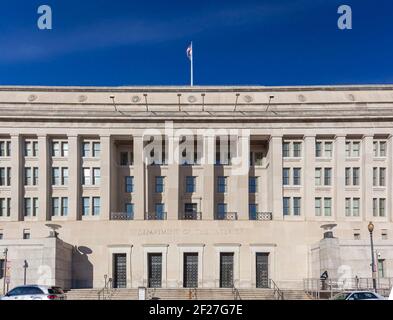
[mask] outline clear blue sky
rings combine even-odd
[[[186,47],[192,39],[194,45],[195,85],[293,85],[393,83],[393,0],[355,0],[351,1],[321,0],[262,0],[256,1],[206,0],[155,0],[134,1],[130,0],[2,0],[0,23],[0,85],[189,85],[189,62],[186,56]],[[342,4],[351,5],[353,12],[353,30],[340,31],[337,27],[337,7]],[[45,31],[37,29],[37,7],[43,4],[51,5],[53,12],[53,30]]]

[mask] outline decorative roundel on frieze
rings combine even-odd
[[[197,99],[195,96],[191,95],[192,96],[189,96],[187,100],[188,100],[189,103],[194,103],[198,100]]]
[[[307,100],[305,96],[301,94],[299,95],[298,96],[298,100],[301,102],[305,102]]]
[[[245,95],[243,98],[243,100],[247,103],[251,103],[253,100],[252,96],[248,95]]]
[[[80,95],[78,98],[79,103],[80,102],[84,102],[87,101],[87,96],[85,95]]]
[[[138,103],[140,101],[140,97],[136,95],[131,98],[131,99],[133,103]]]
[[[28,100],[29,102],[33,102],[33,101],[37,100],[38,97],[35,95],[33,94],[28,96]]]

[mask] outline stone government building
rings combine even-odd
[[[113,278],[113,286],[120,288],[155,287],[171,288],[184,287],[218,288],[223,287],[252,288],[269,286],[270,278],[281,288],[303,288],[303,278],[318,278],[326,269],[333,278],[341,277],[344,269],[347,277],[371,277],[368,223],[372,220],[375,226],[374,237],[379,279],[393,277],[393,227],[392,223],[393,151],[393,86],[258,87],[0,87],[0,270],[0,283],[7,282],[11,288],[24,282],[24,262],[28,265],[26,271],[27,283],[57,284],[66,288],[103,288],[106,278]],[[176,129],[241,129],[239,135],[229,143],[229,160],[218,152],[222,145],[213,133],[195,137],[196,155],[179,163],[167,163],[167,145],[177,146],[183,142],[171,136],[163,136],[164,158],[147,165],[143,160],[144,132],[148,128],[163,129],[169,120]],[[234,175],[231,159],[234,150],[247,159],[247,171]],[[334,239],[323,239],[322,225],[335,224]],[[209,144],[213,146],[214,163],[204,163],[200,160],[207,155]],[[51,236],[47,224],[60,225],[58,238]],[[248,128],[250,135],[242,134]]]

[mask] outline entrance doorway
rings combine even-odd
[[[269,286],[269,280],[268,263],[269,253],[265,253],[257,252],[256,255],[256,287],[259,288],[268,288]]]
[[[234,275],[234,253],[220,253],[220,288],[232,288],[234,283],[233,279]]]
[[[183,287],[188,288],[194,288],[198,287],[198,253],[184,253],[183,268]]]
[[[127,255],[125,254],[114,254],[113,257],[113,287],[116,288],[126,288],[127,284],[127,264],[126,259]]]
[[[149,253],[148,256],[148,287],[153,288],[161,288],[162,284],[162,254],[160,253]]]

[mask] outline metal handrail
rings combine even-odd
[[[263,221],[268,221],[272,220],[272,212],[256,212],[254,218],[250,213],[250,220]]]
[[[221,213],[217,213],[216,215],[216,219],[219,220],[238,220],[238,217],[237,212],[225,212]]]
[[[202,212],[193,212],[189,211],[191,212],[185,212],[181,213],[181,214],[180,218],[183,220],[201,220],[202,218]]]
[[[104,287],[100,290],[98,292],[98,300],[102,300],[106,300],[110,298],[112,294],[112,278],[109,278],[107,281],[107,275],[104,275]],[[102,299],[101,298],[102,295]]]
[[[284,295],[283,290],[282,292],[274,281],[273,279],[269,279],[269,287],[274,290],[274,296],[276,300],[284,300]]]
[[[133,213],[123,212],[111,212],[110,217],[111,220],[133,220],[134,218],[134,217]]]
[[[145,216],[145,220],[166,220],[167,218],[167,212],[163,212],[159,213],[154,212],[152,213],[146,213]]]

